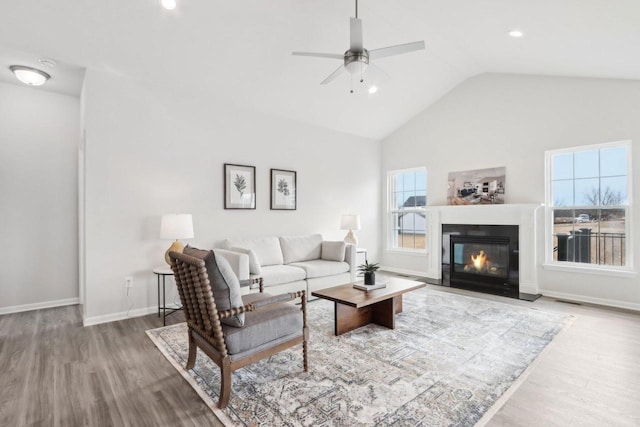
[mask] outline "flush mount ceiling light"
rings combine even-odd
[[[160,2],[163,8],[167,10],[172,10],[176,9],[177,5],[177,0],[160,0]]]
[[[519,38],[523,36],[524,34],[522,31],[518,30],[512,30],[507,34],[510,36],[515,38]]]
[[[32,86],[40,86],[45,84],[47,80],[51,77],[48,73],[28,66],[13,65],[9,67],[14,74],[18,80],[25,84]]]

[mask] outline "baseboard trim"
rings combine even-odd
[[[41,302],[22,305],[11,306],[5,307],[0,307],[0,315],[22,312],[31,311],[41,309],[51,308],[72,305],[76,305],[80,303],[79,298],[74,298],[64,299],[58,300]]]
[[[379,268],[383,271],[386,271],[394,273],[402,274],[406,275],[424,277],[436,280],[439,278],[431,276],[428,272],[397,268],[393,267],[382,266]]]
[[[640,304],[623,301],[600,298],[552,291],[542,290],[540,292],[543,296],[570,301],[579,302],[624,309],[636,311],[640,311]]]
[[[89,326],[112,322],[126,319],[130,318],[143,316],[154,313],[157,313],[159,307],[155,306],[150,306],[152,307],[147,307],[133,310],[108,314],[102,315],[97,316],[87,317],[83,320],[83,326]]]

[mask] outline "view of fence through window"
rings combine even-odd
[[[627,143],[621,144],[604,144],[598,148],[569,152],[562,152],[551,156],[552,177],[551,188],[553,224],[553,261],[570,262],[595,264],[609,266],[626,266],[628,204]]]
[[[389,172],[390,187],[389,204],[391,234],[390,247],[398,249],[424,250],[426,246],[426,217],[424,208],[426,207],[426,168],[418,168],[409,170]]]

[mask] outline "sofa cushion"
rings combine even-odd
[[[261,275],[262,273],[260,262],[254,250],[238,247],[234,247],[229,249],[231,251],[247,254],[249,257],[249,268],[250,274]]]
[[[291,303],[283,302],[259,308],[255,311],[246,313],[245,322],[243,328],[223,325],[223,331],[228,352],[232,355],[247,351],[276,340],[284,336],[302,334],[302,316],[300,312],[300,308]],[[245,304],[252,303],[272,297],[267,293],[246,294],[242,299]]]
[[[234,247],[238,247],[253,250],[262,266],[276,265],[283,264],[283,257],[280,245],[280,240],[276,237],[263,237],[265,238],[245,239],[228,239],[223,242],[224,248],[228,249]]]
[[[224,257],[216,255],[214,251],[197,249],[187,245],[182,253],[204,260],[207,271],[214,300],[218,310],[226,310],[235,307],[239,307],[243,305],[241,294],[239,281],[228,262]],[[240,313],[221,320],[222,323],[233,326],[242,327],[245,320],[245,313]]]
[[[299,268],[286,265],[274,265],[262,267],[263,286],[269,286],[292,282],[305,279],[306,275],[305,270]]]
[[[307,279],[334,275],[348,272],[350,268],[349,264],[345,262],[341,262],[322,260],[309,260],[311,261],[299,262],[290,264],[291,267],[297,267],[305,271]]]
[[[336,261],[340,262],[345,260],[346,247],[346,243],[343,241],[323,241],[322,244],[321,259],[331,261]]]
[[[318,233],[313,235],[288,236],[280,237],[280,243],[284,260],[284,264],[289,264],[295,262],[311,260],[316,259],[320,259],[321,253],[322,236]]]

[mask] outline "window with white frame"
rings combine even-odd
[[[425,210],[427,198],[426,190],[427,180],[427,172],[425,167],[419,168],[391,171],[388,175],[388,183],[389,193],[388,197],[389,227],[388,249],[425,252],[426,247],[426,214]]]
[[[631,184],[631,146],[628,140],[623,142],[609,143],[546,152],[547,181],[546,190],[547,220],[547,262],[551,263],[586,267],[590,266],[609,269],[631,269],[630,258]]]

